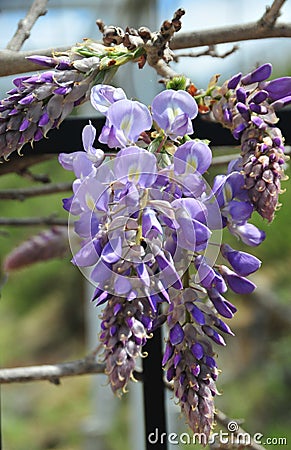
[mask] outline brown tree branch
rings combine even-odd
[[[278,18],[281,14],[281,9],[286,0],[274,0],[272,5],[270,6],[272,7],[267,7],[265,12],[259,22],[261,26],[272,27],[274,26]]]
[[[197,32],[186,32],[177,34],[171,42],[170,46],[173,50],[189,48],[194,48],[202,46],[207,46],[233,42],[271,38],[282,37],[291,38],[291,24],[288,23],[277,25],[271,28],[260,26],[257,21],[252,23],[227,27],[199,31]]]
[[[104,373],[105,368],[105,364],[96,362],[95,352],[94,352],[83,359],[70,361],[65,363],[33,366],[0,369],[0,384],[23,383],[27,382],[47,380],[55,384],[60,384],[60,378],[67,377],[91,374],[97,374]],[[136,380],[141,381],[142,379],[142,373],[135,371],[133,374]]]
[[[23,158],[18,157],[11,159],[9,164],[0,164],[0,176],[5,175],[11,173],[15,173],[25,177],[25,172],[28,172],[28,168],[32,166],[55,158],[55,155],[51,154],[34,154],[32,155],[27,155]]]
[[[22,201],[28,198],[45,195],[49,195],[57,193],[66,192],[71,190],[72,183],[57,183],[53,184],[52,183],[41,186],[15,189],[10,189],[0,190],[0,200],[18,200]]]
[[[233,45],[233,47],[229,50],[223,53],[218,53],[216,46],[210,45],[206,50],[199,52],[191,52],[175,54],[174,59],[176,62],[182,57],[188,57],[195,58],[203,56],[210,56],[215,58],[219,58],[223,59],[235,52],[239,49],[239,45]]]
[[[59,47],[55,48],[49,48],[37,50],[21,52],[6,50],[0,50],[0,58],[1,62],[0,69],[0,76],[5,76],[18,74],[28,72],[37,71],[42,70],[40,66],[26,59],[28,56],[32,56],[36,54],[47,56],[51,56],[55,52],[64,52],[69,48],[65,47]]]
[[[54,215],[46,217],[38,217],[18,218],[14,218],[0,217],[0,226],[39,226],[46,225],[50,226],[52,225],[67,226],[68,222],[68,220],[66,219],[58,218]]]
[[[170,43],[170,47],[174,50],[190,48],[195,48],[203,46],[214,46],[218,44],[243,41],[248,40],[282,37],[291,38],[291,23],[287,23],[275,24],[280,12],[280,9],[286,0],[275,0],[272,5],[259,20],[248,24],[205,30],[194,32],[181,32],[175,35]],[[39,54],[50,56],[53,52],[64,52],[69,49],[63,47],[57,48],[49,48],[24,52],[18,52],[6,50],[0,51],[1,66],[0,67],[0,76],[10,75],[39,70],[39,66],[25,59],[28,56]],[[157,69],[159,74],[166,77],[169,73],[162,63]]]
[[[29,10],[24,18],[19,21],[17,30],[12,38],[7,45],[6,50],[19,51],[25,41],[29,38],[31,30],[33,26],[39,17],[45,15],[47,11],[46,7],[48,0],[34,0],[34,1]]]
[[[85,374],[89,374],[104,373],[105,365],[96,362],[96,360],[90,357],[88,357],[83,359],[57,364],[22,367],[0,369],[0,384],[6,384],[18,382],[26,382],[43,380],[47,380],[55,384],[60,384],[60,378],[64,377],[84,375]]]

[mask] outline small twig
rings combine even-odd
[[[219,44],[232,42],[245,41],[255,39],[262,39],[280,37],[291,37],[291,23],[282,23],[269,28],[259,27],[257,22],[252,22],[252,23],[241,25],[236,25],[227,27],[190,32],[185,32],[177,34],[173,39],[170,44],[171,49],[175,50],[179,49],[192,48]]]
[[[175,54],[174,59],[176,63],[180,57],[189,57],[194,58],[204,56],[209,56],[223,59],[230,55],[239,49],[239,45],[235,45],[229,50],[224,53],[219,54],[217,51],[215,46],[211,45],[205,51],[197,52],[198,53],[192,52]]]
[[[58,183],[54,184],[49,184],[41,186],[28,188],[16,189],[12,189],[0,190],[0,200],[18,200],[22,201],[28,198],[45,195],[49,195],[57,193],[66,192],[71,190],[71,183]]]
[[[27,14],[23,19],[19,21],[17,30],[12,38],[7,45],[6,50],[19,51],[25,41],[29,38],[31,30],[33,26],[39,17],[45,15],[47,11],[46,7],[48,0],[34,0],[34,1],[29,10]]]
[[[18,174],[22,177],[34,182],[49,183],[51,182],[51,180],[49,176],[44,174],[35,174],[31,172],[28,168],[24,168],[23,170],[18,171]]]
[[[18,218],[6,218],[0,217],[0,226],[15,226],[19,227],[24,226],[54,225],[65,226],[69,223],[67,219],[56,218],[55,215],[51,215],[53,216],[45,217],[40,217]]]
[[[55,155],[49,154],[34,154],[32,155],[27,155],[23,158],[16,157],[11,159],[8,164],[0,163],[0,176],[5,175],[9,173],[15,173],[21,175],[26,172],[30,166],[55,158]]]
[[[281,14],[280,10],[281,10],[282,7],[286,0],[274,0],[271,6],[272,7],[267,7],[265,12],[261,19],[258,21],[258,25],[262,27],[265,27],[272,28],[275,24],[278,18]]]
[[[105,364],[96,362],[96,352],[94,352],[83,359],[70,361],[65,363],[45,365],[11,368],[0,369],[0,384],[23,383],[27,382],[47,380],[55,384],[60,384],[60,378],[67,377],[91,374],[99,374],[104,373]],[[136,380],[141,381],[142,379],[142,373],[135,371],[133,374]]]

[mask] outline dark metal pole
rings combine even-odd
[[[162,357],[162,345],[161,328],[155,330],[153,338],[149,339],[145,347],[145,351],[148,352],[148,356],[143,361],[143,386],[144,402],[145,424],[145,428],[146,450],[167,450],[167,434],[166,425],[165,402],[165,389],[163,380]]]

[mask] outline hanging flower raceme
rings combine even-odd
[[[130,302],[123,297],[118,297],[112,296],[108,301],[102,315],[100,340],[104,345],[104,352],[103,356],[106,366],[105,372],[108,376],[113,392],[120,394],[124,392],[130,379],[134,380],[134,376],[133,372],[136,364],[136,360],[139,356],[143,356],[142,349],[146,342],[153,327],[155,315],[149,305],[147,299],[134,299]]]
[[[42,65],[52,67],[49,71],[35,75],[16,78],[13,82],[15,87],[8,92],[9,96],[0,102],[0,156],[6,158],[15,150],[19,151],[28,142],[38,141],[45,137],[50,129],[58,127],[61,123],[70,113],[74,107],[85,101],[99,69],[99,58],[94,58],[86,69],[80,70],[74,67],[74,63],[67,58],[52,58],[36,56],[29,58]]]
[[[7,97],[0,101],[0,158],[7,159],[12,152],[21,150],[26,143],[34,143],[47,136],[48,131],[59,126],[62,122],[72,111],[75,107],[88,100],[92,86],[106,77],[112,77],[111,72],[116,70],[119,66],[137,58],[141,49],[128,50],[124,45],[117,45],[113,47],[108,47],[86,38],[81,44],[77,44],[62,55],[49,57],[40,55],[28,56],[29,60],[48,70],[42,73],[19,77],[14,80],[14,88],[9,91]],[[105,104],[123,97],[122,90],[115,89],[114,99],[104,97]]]
[[[261,216],[269,221],[273,220],[275,211],[278,207],[278,196],[281,192],[281,181],[285,179],[284,170],[284,165],[287,158],[284,154],[284,140],[280,130],[276,125],[278,121],[276,111],[291,102],[291,77],[280,78],[270,81],[266,81],[271,74],[272,68],[271,64],[264,64],[252,72],[244,76],[240,73],[234,76],[221,87],[212,91],[212,95],[215,99],[212,109],[215,118],[225,126],[231,129],[233,136],[241,141],[241,159],[239,163],[245,179],[245,187],[252,203]]]
[[[193,133],[191,119],[197,115],[197,104],[191,95],[183,91],[165,91],[155,96],[150,109],[138,102],[129,100],[121,89],[96,84],[91,93],[91,104],[107,118],[98,140],[119,149],[114,159],[106,161],[102,151],[94,147],[95,129],[91,123],[83,131],[83,151],[60,155],[59,160],[63,167],[74,172],[73,195],[64,201],[64,207],[73,216],[75,232],[81,239],[81,247],[74,252],[73,263],[82,270],[86,267],[86,275],[95,286],[94,299],[96,306],[103,305],[101,339],[104,346],[104,359],[110,384],[114,392],[123,393],[134,372],[137,357],[143,354],[142,348],[155,329],[166,320],[169,330],[163,363],[187,421],[194,432],[210,433],[214,419],[213,396],[218,392],[215,384],[218,373],[212,344],[225,345],[222,333],[232,335],[232,331],[225,321],[232,318],[237,308],[224,297],[228,288],[238,294],[250,294],[256,286],[246,277],[260,267],[260,261],[254,256],[213,240],[213,231],[226,227],[250,246],[258,245],[264,238],[264,234],[248,221],[255,209],[244,186],[244,176],[232,166],[228,174],[216,176],[212,189],[202,177],[211,165],[212,153],[206,141],[191,140],[187,133]],[[217,264],[207,251],[211,245],[219,251],[226,264]]]

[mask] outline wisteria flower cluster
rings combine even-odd
[[[241,141],[241,157],[239,161],[245,180],[245,186],[252,203],[261,216],[269,221],[273,220],[275,212],[278,206],[278,196],[281,192],[281,180],[285,180],[284,167],[287,158],[284,154],[284,141],[280,129],[276,126],[278,119],[275,112],[291,102],[291,77],[286,77],[265,81],[270,77],[272,70],[271,64],[264,64],[249,74],[244,76],[240,73],[234,76],[220,88],[213,91],[212,96],[219,100],[214,103],[212,110],[215,118],[225,126],[231,129],[233,136]]]
[[[137,57],[140,50],[130,51],[124,46],[108,47],[93,41],[86,39],[82,44],[78,44],[62,55],[45,56],[35,55],[26,58],[45,68],[45,72],[32,75],[21,76],[13,80],[14,88],[7,92],[8,96],[0,101],[0,159],[7,159],[12,152],[16,151],[20,152],[25,143],[34,143],[44,138],[51,129],[57,128],[73,109],[88,99],[91,88],[95,83],[111,77],[113,72],[121,65]]]
[[[216,383],[218,372],[213,345],[225,346],[224,334],[233,335],[227,322],[236,313],[236,307],[224,297],[228,289],[239,294],[250,294],[256,287],[247,277],[258,269],[261,263],[255,256],[233,248],[217,239],[218,231],[226,228],[246,244],[254,248],[265,239],[265,233],[249,222],[257,204],[246,188],[245,165],[231,164],[227,174],[216,176],[211,188],[203,177],[211,165],[212,153],[207,141],[194,139],[192,121],[198,114],[198,106],[194,98],[186,91],[169,89],[157,94],[149,108],[141,103],[128,99],[122,89],[100,84],[93,87],[91,93],[91,104],[107,118],[98,140],[119,151],[114,158],[106,158],[102,150],[94,147],[96,131],[90,122],[83,131],[83,150],[70,154],[60,154],[59,160],[63,167],[74,172],[73,195],[64,200],[64,207],[73,217],[75,231],[81,239],[82,245],[74,254],[72,262],[82,269],[86,266],[86,274],[95,287],[94,300],[97,306],[103,305],[100,340],[103,344],[107,375],[113,391],[120,394],[125,391],[134,371],[137,358],[143,354],[143,347],[156,329],[166,322],[168,330],[163,361],[167,380],[173,384],[175,393],[188,424],[194,432],[210,433],[214,420],[214,397],[217,392]],[[210,252],[208,248],[217,249],[216,257]]]

